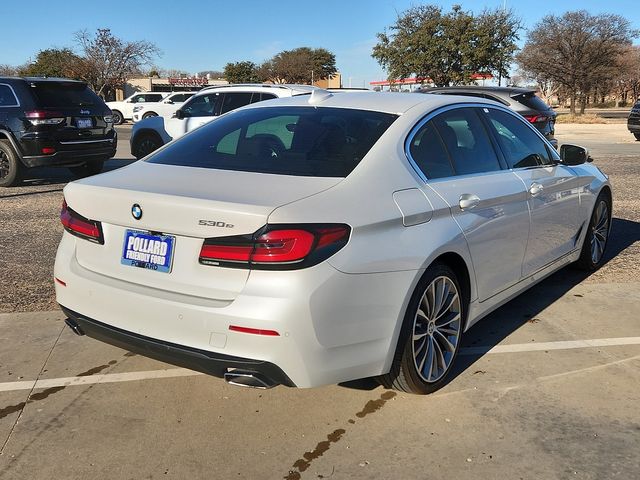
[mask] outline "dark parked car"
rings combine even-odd
[[[627,125],[630,132],[634,135],[636,139],[640,141],[640,99],[634,105],[629,115]]]
[[[424,88],[420,90],[423,93],[457,95],[461,95],[479,97],[493,100],[509,107],[521,115],[530,122],[547,138],[553,146],[557,148],[557,141],[554,137],[554,132],[555,120],[557,115],[553,109],[549,106],[535,94],[535,90],[523,88],[511,87],[504,87],[462,86],[444,87]]]
[[[110,109],[84,82],[57,78],[24,77],[0,77],[0,187],[14,186],[20,182],[25,169],[44,166],[67,166],[76,176],[85,176],[98,173],[102,170],[104,161],[115,155],[117,138]]]

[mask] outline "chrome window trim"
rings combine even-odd
[[[510,109],[504,106],[492,104],[469,102],[459,103],[444,106],[432,111],[422,118],[417,124],[413,126],[406,138],[404,144],[404,153],[412,168],[425,183],[432,181],[455,178],[470,175],[475,175],[503,171],[519,171],[524,169],[541,168],[546,168],[554,165],[541,165],[536,167],[504,168],[489,172],[483,172],[472,174],[443,177],[436,179],[429,179],[421,170],[411,155],[410,150],[410,146],[418,131],[428,122],[438,115],[445,112],[456,109],[473,107],[474,108],[491,108],[505,112],[513,116],[526,125],[546,144],[552,153],[555,149],[550,143],[535,127],[525,120],[522,116]]]
[[[14,105],[0,105],[0,108],[13,108],[20,107],[21,105],[18,97],[15,92],[15,91],[11,85],[6,83],[0,83],[0,86],[7,86],[11,91],[13,95],[16,102],[16,104]]]

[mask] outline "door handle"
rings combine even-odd
[[[462,194],[459,198],[459,206],[461,210],[467,210],[471,209],[475,207],[480,203],[480,199],[477,195],[473,194]]]
[[[535,197],[536,196],[543,192],[544,188],[541,184],[535,182],[533,183],[532,183],[529,189],[529,191],[530,195]]]

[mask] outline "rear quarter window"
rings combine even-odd
[[[19,105],[18,101],[12,90],[10,86],[5,84],[0,84],[0,108],[5,107],[10,107]]]
[[[321,177],[347,177],[398,116],[391,114],[351,109],[300,107],[267,107],[234,111],[186,135],[164,149],[150,156],[146,161],[153,163],[193,167],[287,175]]]
[[[523,94],[517,95],[512,97],[513,99],[531,109],[541,111],[545,111],[551,108],[539,97],[533,92]]]

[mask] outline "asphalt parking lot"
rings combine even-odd
[[[589,146],[597,164],[610,175],[614,190],[613,230],[604,267],[590,276],[568,269],[562,270],[484,319],[467,333],[454,377],[445,388],[426,398],[386,391],[370,380],[306,390],[279,387],[264,391],[231,387],[219,379],[163,364],[71,333],[55,305],[51,276],[54,254],[62,230],[58,218],[64,184],[73,178],[64,170],[45,169],[32,172],[25,185],[0,192],[0,479],[168,478],[311,479],[325,478],[488,479],[640,479],[640,415],[640,279],[640,200],[636,197],[640,178],[640,145],[621,124],[556,126],[560,142]],[[107,164],[108,169],[128,164],[128,127],[121,127],[118,156]]]

